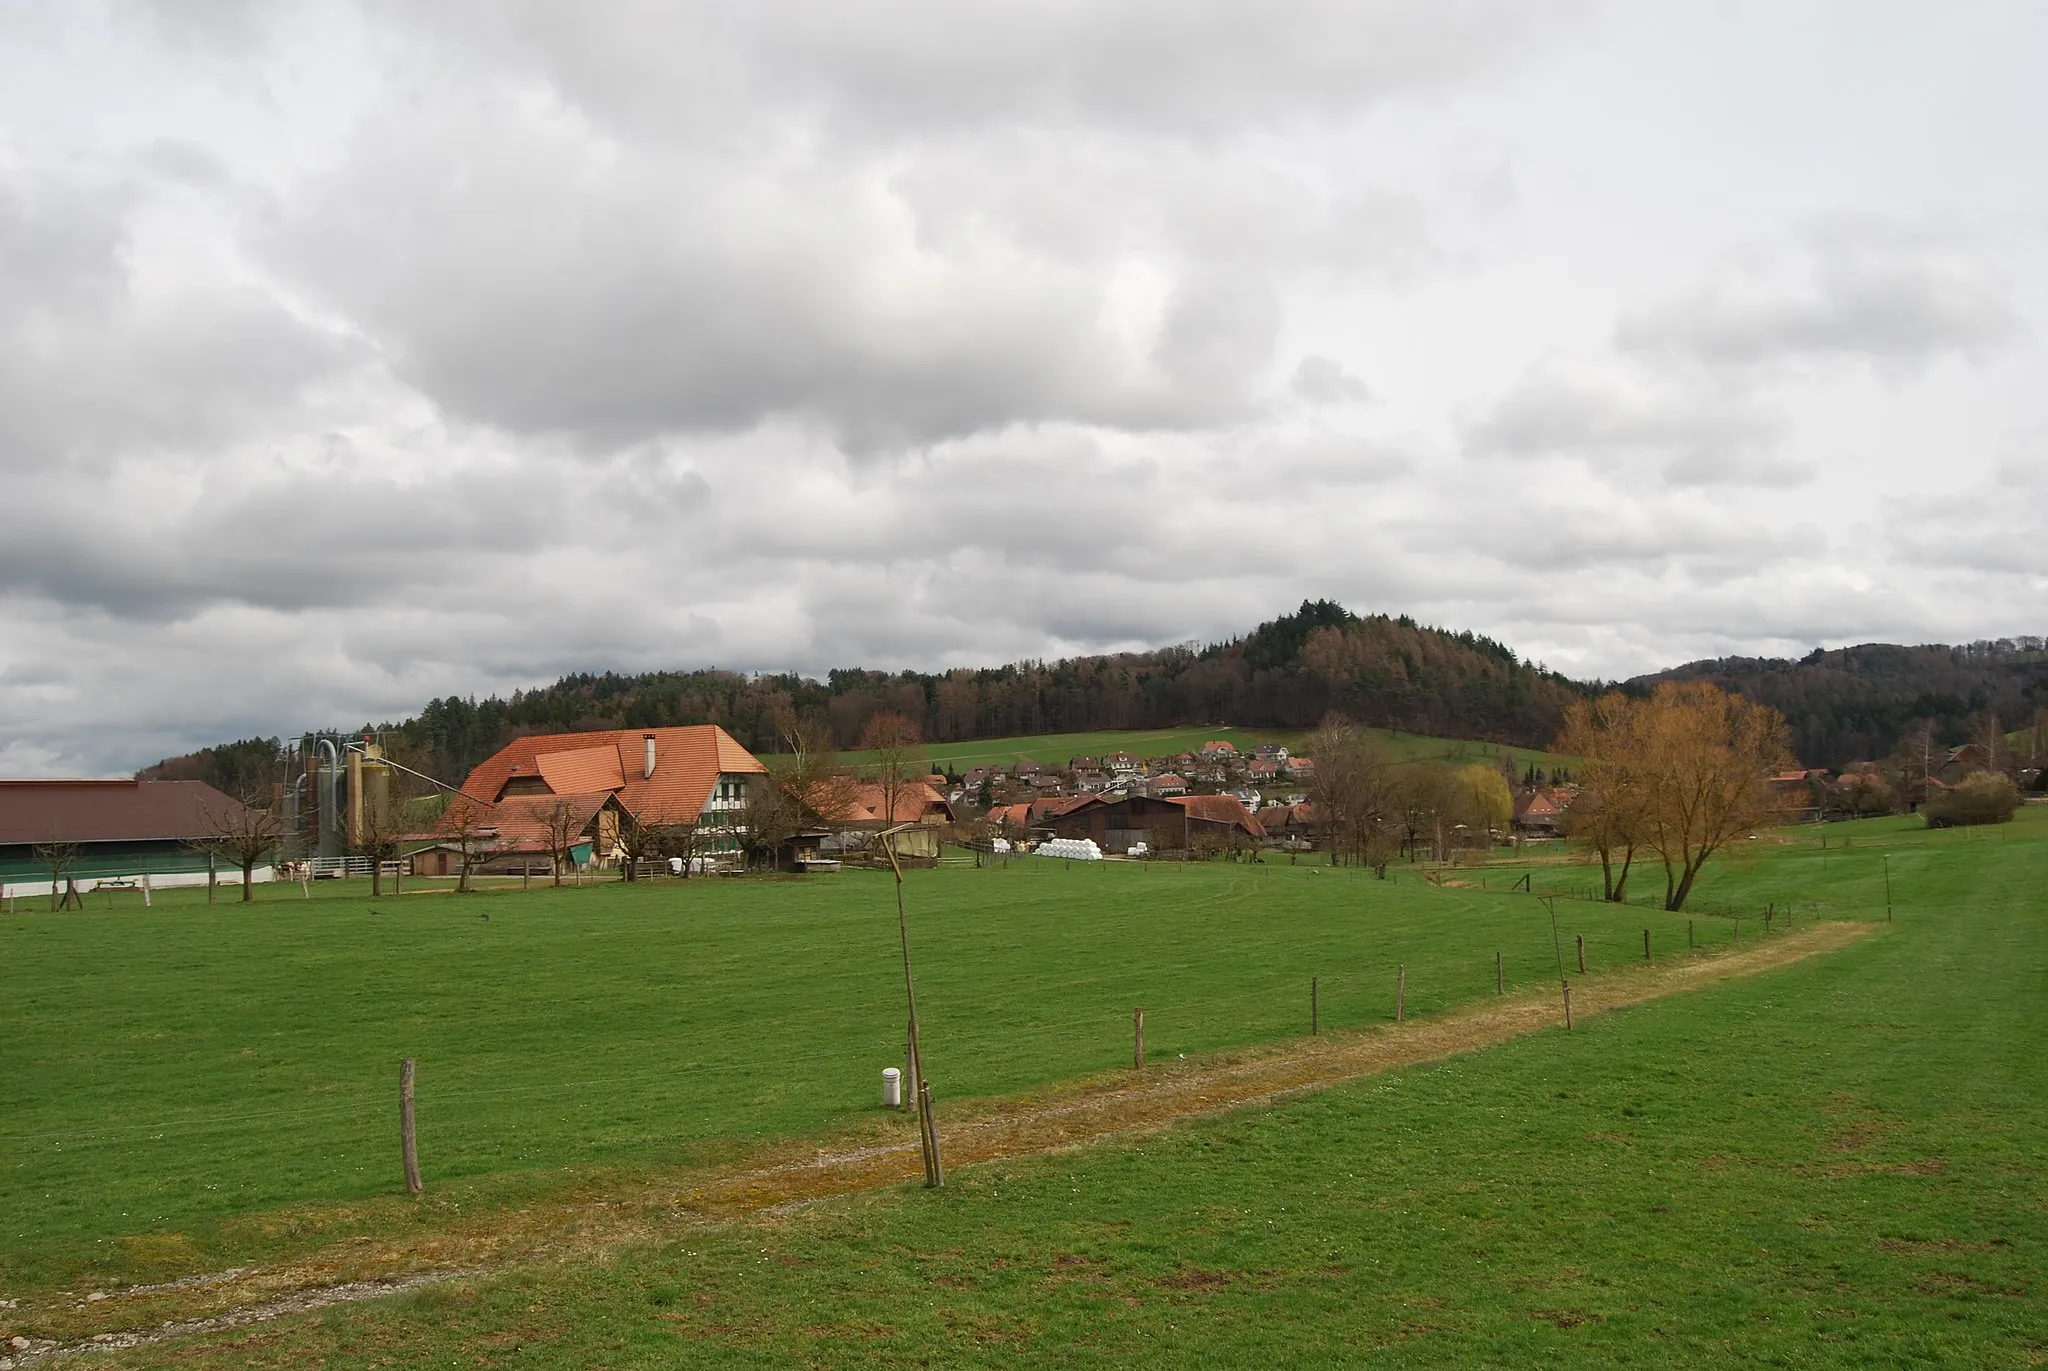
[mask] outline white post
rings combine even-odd
[[[146,908],[153,907],[152,896],[152,883],[150,873],[145,872],[142,876],[142,889]]]
[[[902,1074],[900,1069],[892,1066],[883,1069],[883,1105],[891,1109],[900,1109],[902,1105]]]

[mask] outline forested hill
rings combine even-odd
[[[1852,761],[1884,759],[1910,734],[1917,738],[1928,728],[1936,745],[1956,745],[1980,734],[1992,714],[2006,732],[2031,725],[2040,710],[2048,709],[2048,655],[2040,638],[2024,637],[1951,646],[1870,644],[1813,653],[1802,659],[1728,658],[1697,662],[1628,683],[1645,687],[1661,680],[1705,679],[1775,707],[1789,719],[1795,753],[1809,766],[1838,768]]]
[[[1230,642],[935,673],[836,670],[821,681],[792,675],[750,676],[717,670],[567,676],[553,685],[501,699],[440,698],[395,728],[394,743],[418,769],[455,781],[512,737],[524,733],[718,722],[753,751],[777,751],[776,719],[790,714],[824,719],[841,747],[853,747],[868,717],[886,709],[904,713],[938,742],[1047,733],[1226,723],[1247,727],[1308,728],[1335,709],[1364,724],[1533,747],[1552,740],[1566,704],[1585,688],[1519,659],[1512,650],[1485,637],[1424,627],[1406,617],[1358,616],[1332,602],[1318,600]],[[254,740],[165,760],[142,775],[208,778],[232,790],[249,788],[248,764],[264,749]]]

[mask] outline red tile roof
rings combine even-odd
[[[613,791],[623,788],[626,782],[618,746],[601,746],[568,751],[544,753],[535,759],[539,773],[552,793],[559,796]],[[644,742],[642,767],[644,771]]]
[[[0,782],[0,844],[31,844],[49,841],[88,842],[183,840],[209,836],[214,828],[210,818],[240,813],[243,807],[231,797],[199,781],[110,781],[33,780]]]
[[[766,768],[716,724],[677,727],[531,736],[515,740],[476,768],[462,787],[464,794],[487,805],[496,803],[515,774],[540,777],[556,794],[604,791],[617,794],[623,809],[652,823],[686,823],[699,820],[720,774],[762,774]],[[643,776],[645,738],[655,739],[656,765],[652,778]]]
[[[888,798],[880,784],[862,784],[855,788],[851,802],[846,810],[836,815],[820,815],[825,821],[841,823],[919,823],[934,815],[950,823],[954,817],[951,805],[933,787],[921,782],[906,782],[896,790],[892,814],[885,822],[882,815]]]
[[[547,852],[550,844],[550,821],[558,804],[565,808],[569,831],[580,835],[613,795],[611,791],[581,794],[510,796],[495,807],[491,820],[497,831],[496,851],[527,852]]]

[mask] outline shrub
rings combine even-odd
[[[1921,808],[1926,824],[1932,828],[2010,822],[2018,805],[2018,789],[2012,778],[2001,773],[1977,772],[1967,777],[1954,788],[1930,795]]]

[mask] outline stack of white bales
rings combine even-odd
[[[1036,855],[1081,860],[1102,860],[1101,850],[1092,839],[1053,838],[1040,843],[1035,850]]]

